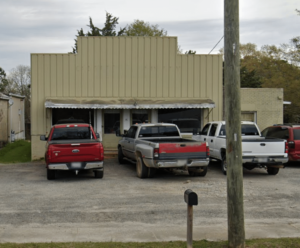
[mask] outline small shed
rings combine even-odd
[[[24,99],[26,97],[14,94],[10,94],[6,95],[7,94],[0,93],[0,147],[4,146],[7,142],[12,142],[18,139],[25,139],[25,102]]]

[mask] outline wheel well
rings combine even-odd
[[[225,155],[226,157],[226,149],[222,148],[224,149],[221,149],[221,157],[222,159]]]
[[[135,153],[137,158],[139,155],[141,157],[142,156],[141,152],[137,151]]]

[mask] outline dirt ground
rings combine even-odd
[[[183,194],[186,189],[191,189],[198,194],[198,206],[194,206],[194,239],[227,240],[227,212],[226,177],[222,174],[220,164],[216,163],[211,163],[206,177],[189,177],[185,171],[173,172],[160,171],[153,179],[140,179],[136,177],[135,165],[131,164],[119,165],[116,159],[106,159],[103,179],[95,179],[93,173],[89,171],[77,174],[67,171],[59,172],[55,181],[46,180],[46,169],[42,162],[6,165],[0,165],[0,242],[47,242],[104,241],[118,241],[129,242],[186,240],[186,230],[187,207],[184,201]],[[244,199],[246,238],[279,237],[300,237],[300,165],[294,164],[280,170],[279,174],[271,177],[264,169],[255,169],[251,171],[244,170]]]

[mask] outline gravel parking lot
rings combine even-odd
[[[43,162],[37,162],[22,164],[0,165],[0,242],[38,242],[101,241],[120,241],[127,242],[186,240],[186,220],[187,208],[182,195],[186,189],[193,189],[198,195],[199,205],[194,207],[194,239],[223,240],[227,239],[226,177],[222,173],[219,163],[211,163],[206,177],[189,177],[186,172],[169,172],[161,171],[152,179],[140,179],[136,177],[135,166],[131,164],[119,165],[116,159],[105,159],[104,179],[95,179],[93,172],[86,172],[77,174],[67,171],[59,172],[55,181],[46,180],[46,170]],[[265,170],[257,169],[250,171],[244,170],[244,199],[246,234],[246,238],[277,237],[300,237],[300,165],[295,164],[281,170],[277,176],[269,176]]]

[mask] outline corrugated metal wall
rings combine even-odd
[[[3,145],[8,142],[8,121],[9,123],[8,116],[8,100],[4,100],[0,99],[0,147],[1,149]]]
[[[209,115],[209,120],[220,120],[222,116],[222,55],[177,55],[177,37],[127,37],[78,37],[78,54],[31,54],[32,86],[32,130],[32,135],[46,134],[46,112],[44,104],[46,97],[56,98],[106,98],[154,98],[167,99],[190,98],[210,98],[216,103],[216,107]]]

